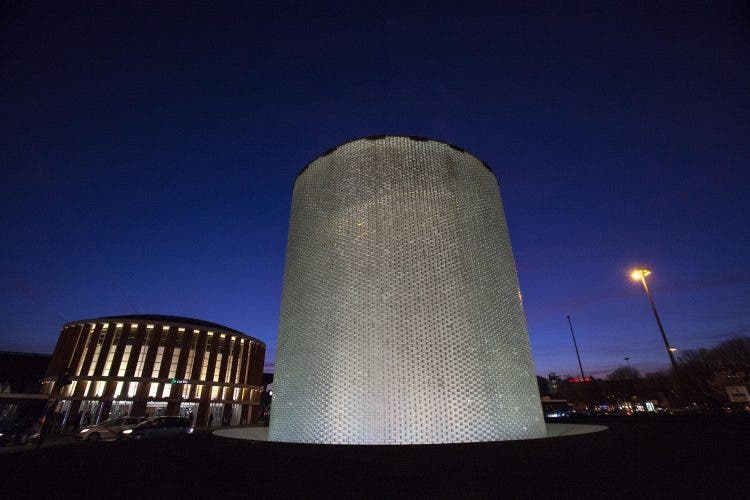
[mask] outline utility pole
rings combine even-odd
[[[586,378],[585,377],[577,344],[572,325],[571,319],[569,315],[566,315],[570,328],[570,330],[573,340],[576,353],[582,379]]]

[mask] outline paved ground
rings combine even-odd
[[[422,497],[591,498],[616,497],[747,498],[750,491],[750,422],[729,419],[716,421],[650,422],[605,422],[611,428],[604,432],[531,441],[429,446],[385,446],[363,447],[301,445],[225,439],[207,433],[176,440],[61,445],[23,453],[0,455],[0,487],[3,498],[42,497],[100,498],[219,497],[274,498],[285,497]]]
[[[607,430],[607,427],[602,425],[559,423],[546,423],[546,427],[547,437],[569,436]],[[228,438],[262,441],[268,441],[268,427],[252,426],[254,427],[230,427],[214,431],[215,435]]]

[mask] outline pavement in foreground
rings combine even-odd
[[[0,455],[1,487],[4,498],[103,498],[244,497],[248,498],[331,497],[403,497],[606,498],[635,497],[656,498],[746,498],[750,489],[750,424],[746,419],[679,422],[605,422],[611,428],[605,432],[530,441],[424,446],[320,446],[235,440],[204,434],[182,439],[63,445],[25,452]]]

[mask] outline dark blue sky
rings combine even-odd
[[[0,230],[0,349],[50,353],[63,321],[133,312],[184,315],[219,322],[253,335],[268,343],[267,363],[274,357],[292,182],[297,172],[316,155],[334,145],[362,135],[393,133],[424,135],[459,144],[489,163],[499,177],[520,277],[537,371],[574,374],[577,366],[564,315],[572,314],[585,369],[600,375],[630,357],[634,367],[645,370],[666,367],[667,358],[643,290],[628,280],[627,268],[640,262],[654,268],[651,284],[671,342],[682,349],[710,345],[730,336],[750,334],[750,181],[750,23],[744,6],[718,2],[661,3],[638,10],[616,4],[522,8],[427,2],[413,5],[347,2],[326,7],[270,2],[273,6],[125,7],[19,2],[5,7],[0,20]]]

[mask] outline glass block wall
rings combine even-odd
[[[291,442],[370,444],[446,443],[538,438],[546,435],[517,276],[497,180],[486,164],[455,146],[421,138],[382,136],[345,143],[316,159],[297,177],[293,193],[277,352],[270,439]]]

